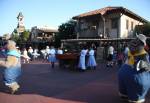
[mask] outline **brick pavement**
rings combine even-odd
[[[17,95],[11,95],[7,93],[4,92],[4,87],[2,83],[2,68],[0,71],[0,103],[122,103],[124,102],[120,100],[118,96],[117,83],[117,69],[115,68],[106,68],[104,64],[99,64],[96,70],[89,70],[85,72],[73,71],[72,70],[59,68],[57,63],[56,68],[52,69],[49,63],[41,63],[40,61],[36,61],[29,64],[23,64],[22,67],[22,74],[20,82],[21,86],[20,90]],[[148,96],[147,99],[146,103],[150,103],[150,96]]]

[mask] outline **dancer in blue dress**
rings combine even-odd
[[[56,61],[56,55],[55,57],[56,52],[55,48],[52,46],[49,52],[49,54],[48,61],[51,62],[52,67],[53,69]]]
[[[80,69],[83,71],[87,70],[86,69],[86,66],[85,57],[87,54],[88,50],[85,48],[83,48],[80,53],[80,55],[78,67]]]
[[[96,65],[97,65],[95,58],[95,52],[92,47],[91,49],[90,47],[89,53],[88,51],[89,56],[87,66],[91,69],[96,69]]]

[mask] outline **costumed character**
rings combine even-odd
[[[145,101],[145,97],[150,87],[150,63],[148,59],[148,55],[145,49],[144,48],[146,44],[146,38],[143,34],[139,34],[136,39],[132,40],[129,44],[129,48],[128,57],[124,64],[123,64],[119,70],[118,74],[119,92],[121,97],[128,100],[129,102],[136,103],[143,103]]]
[[[0,61],[0,66],[1,66],[5,67],[3,76],[5,85],[7,86],[12,94],[16,92],[19,88],[20,87],[18,83],[19,76],[21,75],[21,65],[20,58],[20,54],[16,48],[16,43],[14,41],[10,40],[9,39],[6,45],[7,51],[6,55],[7,54],[6,60],[4,61]]]

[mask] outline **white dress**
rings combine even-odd
[[[78,67],[79,68],[83,70],[87,69],[86,68],[85,59],[86,53],[87,55],[87,50],[81,50],[79,62]]]

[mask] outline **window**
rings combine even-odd
[[[117,18],[113,18],[112,20],[111,18],[111,23],[112,29],[114,29],[118,28],[118,19]]]
[[[129,27],[129,22],[130,21],[126,20],[126,29],[130,28]]]
[[[84,30],[88,28],[88,27],[87,23],[82,23],[81,26],[81,30]]]
[[[134,25],[132,21],[131,23],[131,30],[133,30],[133,25]]]

